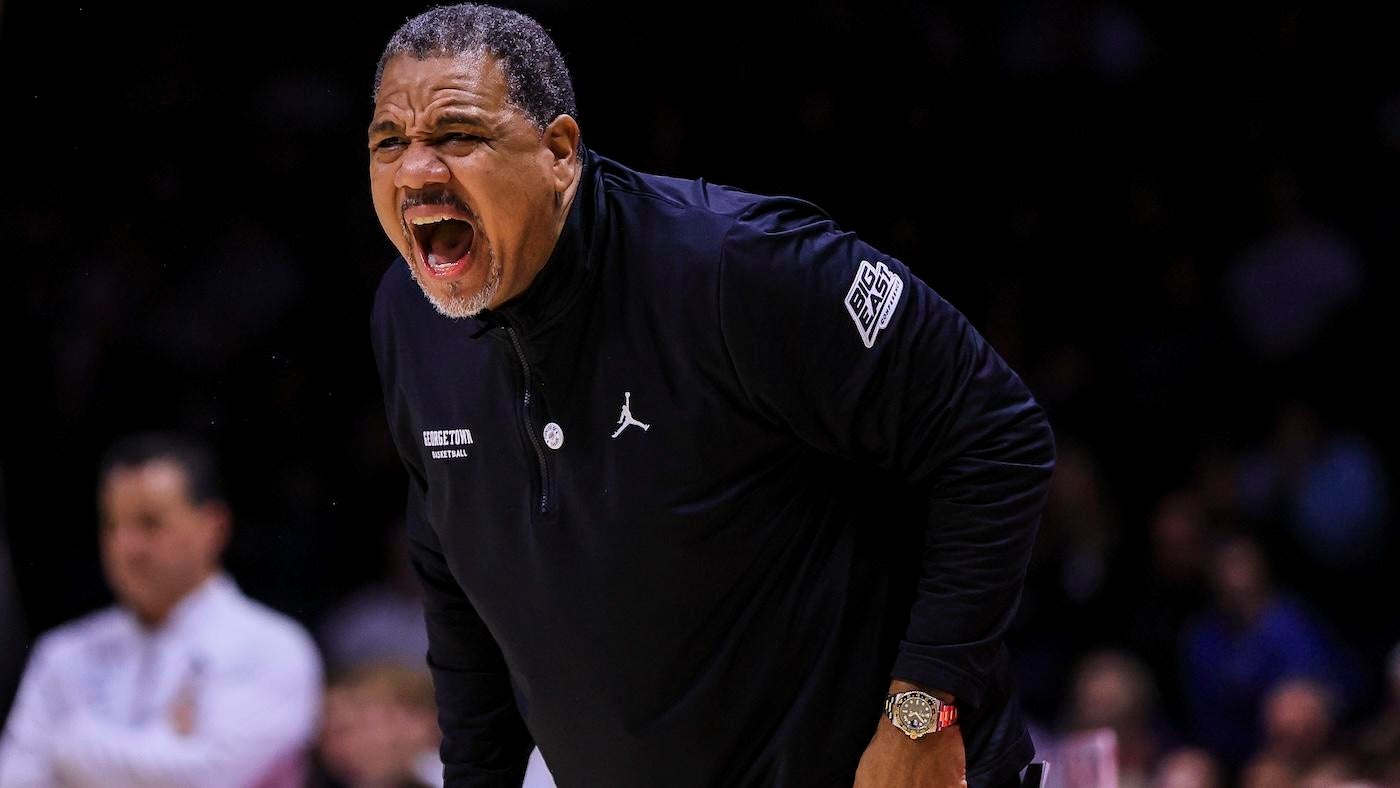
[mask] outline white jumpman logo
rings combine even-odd
[[[625,393],[625,403],[622,409],[618,422],[621,426],[613,433],[611,437],[616,438],[629,426],[634,425],[639,427],[646,431],[649,429],[649,425],[638,421],[634,419],[630,411],[630,391]]]

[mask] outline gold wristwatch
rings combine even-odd
[[[944,702],[926,692],[918,690],[912,690],[888,695],[885,701],[885,715],[893,724],[912,739],[917,739],[929,733],[941,731],[955,724],[957,719],[957,711],[956,706]]]

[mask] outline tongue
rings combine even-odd
[[[445,221],[434,232],[430,242],[429,261],[432,265],[441,266],[457,262],[469,251],[474,234],[472,227],[465,222]]]

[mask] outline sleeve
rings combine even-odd
[[[928,499],[925,538],[916,598],[890,675],[955,695],[960,705],[978,707],[1000,661],[1002,639],[1018,605],[1034,536],[1054,462],[1054,440],[1045,414],[1021,380],[962,315],[898,261],[870,247],[800,200],[775,199],[762,203],[733,224],[722,245],[718,299],[721,334],[742,389],[754,408],[820,451],[891,470]]]
[[[208,671],[193,694],[194,728],[189,734],[178,734],[165,717],[135,728],[103,718],[83,709],[74,710],[51,743],[53,768],[63,784],[88,785],[198,786],[241,788],[301,770],[310,749],[320,715],[321,675],[319,660],[308,636],[299,632],[273,638],[260,633],[249,634],[249,642],[257,645],[244,657]]]
[[[406,519],[412,565],[424,591],[424,605],[429,644],[427,662],[432,673],[442,738],[440,754],[444,765],[444,784],[449,788],[518,788],[522,783],[534,742],[519,713],[505,661],[493,637],[450,571],[431,526],[424,520],[421,488],[411,479]]]
[[[0,739],[0,786],[23,788],[30,786],[48,786],[56,783],[50,764],[49,742],[53,740],[53,731],[61,719],[66,715],[64,697],[55,672],[51,669],[50,650],[42,638],[32,652]]]

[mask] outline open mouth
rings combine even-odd
[[[464,218],[444,213],[424,212],[421,208],[409,211],[405,217],[415,248],[416,255],[433,278],[452,278],[466,270],[471,265],[471,252],[475,236],[475,227]]]

